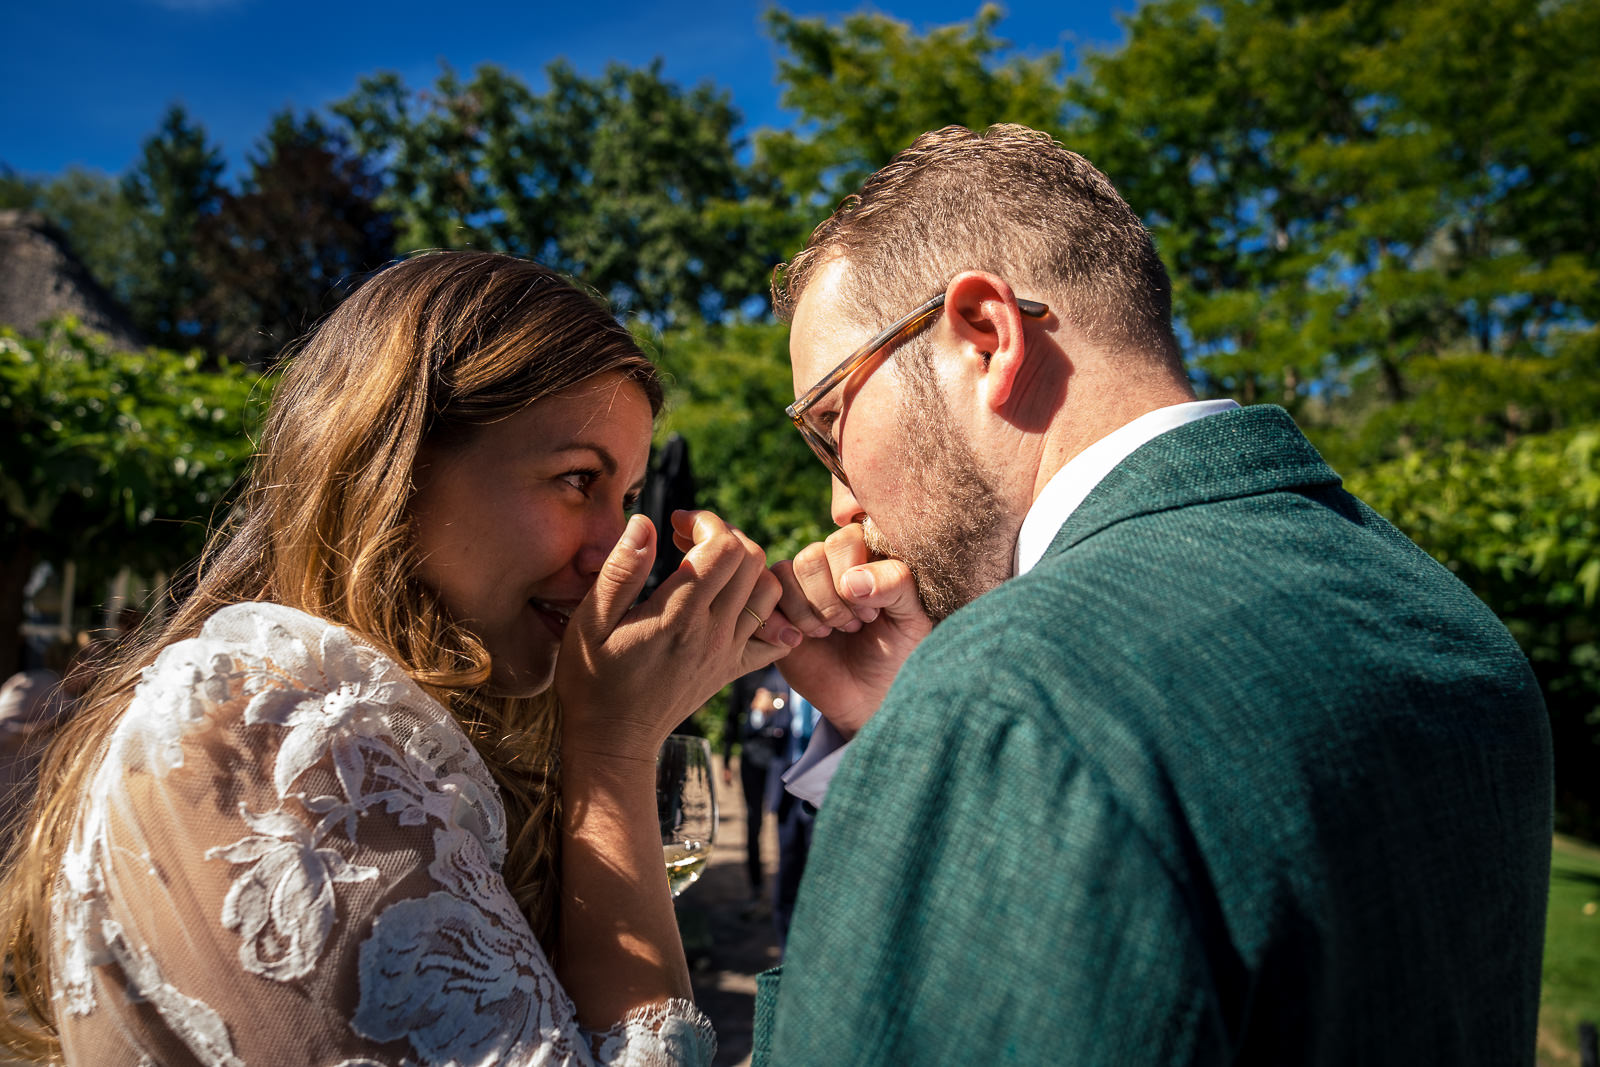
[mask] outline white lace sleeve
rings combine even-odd
[[[282,606],[246,603],[219,611],[196,638],[173,645],[147,670],[91,784],[55,895],[55,1008],[71,1063],[315,1064],[330,1067],[498,1064],[705,1064],[715,1049],[709,1022],[689,1002],[671,1001],[636,1012],[602,1035],[579,1030],[573,1006],[504,885],[505,815],[491,778],[455,720],[389,660],[336,627]]]

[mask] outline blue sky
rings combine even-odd
[[[776,53],[760,21],[767,4],[745,0],[706,0],[693,4],[612,0],[602,3],[539,3],[322,0],[7,0],[0,4],[0,40],[8,41],[4,101],[0,109],[0,162],[23,174],[48,175],[76,165],[118,174],[128,168],[169,104],[180,101],[223,149],[233,172],[276,110],[319,108],[352,92],[362,75],[392,69],[415,89],[432,84],[442,59],[464,74],[485,61],[505,67],[541,89],[545,64],[562,56],[584,74],[598,74],[610,59],[641,66],[660,56],[665,77],[687,86],[708,80],[729,90],[749,129],[786,124],[775,83]],[[1009,0],[999,31],[1018,51],[1034,54],[1065,49],[1069,58],[1083,45],[1116,45],[1123,37],[1113,12],[1130,10],[1135,0]],[[981,0],[886,0],[873,4],[811,6],[797,1],[781,5],[792,14],[837,19],[852,11],[871,10],[909,22],[918,29],[971,20]]]

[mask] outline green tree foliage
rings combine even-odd
[[[1397,402],[1408,394],[1414,363],[1452,353],[1543,356],[1551,333],[1595,318],[1595,207],[1576,192],[1600,181],[1594,115],[1600,107],[1600,7],[1591,0],[1428,0],[1400,5],[1368,0],[1220,0],[1156,0],[1126,20],[1129,42],[1118,51],[1090,57],[1073,89],[1072,143],[1102,166],[1149,221],[1174,275],[1176,303],[1200,370],[1221,389],[1298,408],[1323,389]]]
[[[601,78],[587,79],[559,61],[547,68],[550,90],[537,95],[515,76],[486,64],[466,83],[447,67],[430,93],[412,93],[394,73],[366,78],[356,93],[333,108],[350,127],[354,145],[388,175],[382,203],[398,217],[400,251],[429,247],[476,247],[532,257],[584,279],[625,312],[648,315],[662,322],[720,315],[761,292],[770,264],[752,235],[744,201],[757,191],[737,157],[739,117],[724,92],[705,84],[687,92],[662,77],[659,63],[640,70],[612,64]]]
[[[140,159],[123,181],[124,196],[133,213],[131,231],[134,260],[129,276],[100,280],[125,301],[139,330],[150,342],[175,349],[210,344],[209,328],[192,314],[209,283],[198,262],[195,234],[202,220],[216,213],[223,190],[220,181],[224,166],[219,148],[209,143],[202,127],[191,121],[183,107],[175,105],[167,112],[155,134],[144,142]]]
[[[217,212],[201,220],[196,239],[196,264],[208,283],[194,304],[195,319],[206,324],[217,354],[256,365],[268,363],[392,256],[395,234],[390,216],[375,206],[380,183],[348,149],[341,136],[312,115],[299,120],[287,112],[275,117],[237,190],[221,192]]]
[[[798,548],[822,537],[832,526],[828,513],[830,485],[828,474],[782,411],[795,398],[787,355],[788,330],[775,323],[744,323],[727,326],[703,325],[675,329],[654,339],[653,346],[667,382],[667,406],[660,433],[680,432],[690,444],[692,462],[700,489],[697,503],[718,512],[766,548],[772,560],[791,557]]]
[[[484,247],[527,256],[542,252],[554,229],[538,196],[547,164],[540,159],[533,133],[535,97],[520,80],[493,65],[484,65],[467,84],[446,66],[431,91],[410,91],[396,73],[382,73],[362,79],[356,92],[331,108],[349,127],[355,149],[380,165],[385,178],[384,205],[395,213],[401,253],[426,248]]]
[[[687,324],[718,317],[763,294],[774,258],[761,231],[753,228],[748,203],[763,203],[770,194],[736,158],[743,144],[735,133],[740,117],[725,92],[705,83],[686,93],[661,77],[659,62],[641,70],[612,64],[600,79],[586,80],[561,63],[547,70],[552,89],[544,97],[551,143],[584,146],[572,167],[585,180],[567,185],[568,215],[557,223],[558,262],[608,296],[621,309]]]
[[[1472,348],[1413,358],[1409,364],[1407,393],[1403,400],[1388,402],[1342,398],[1339,403],[1317,405],[1319,446],[1339,470],[1357,470],[1384,462],[1387,458],[1419,452],[1436,453],[1452,445],[1492,448],[1503,447],[1529,435],[1594,424],[1600,409],[1600,330],[1588,329],[1556,333],[1549,339],[1545,354],[1489,354]]]
[[[19,175],[8,165],[0,163],[0,209],[26,209],[34,206],[36,192],[34,183]]]
[[[833,26],[821,18],[798,18],[773,7],[766,15],[767,28],[780,50],[779,71],[782,104],[796,113],[797,121],[789,130],[766,132],[756,139],[761,167],[779,182],[793,216],[784,248],[795,252],[811,228],[845,196],[921,133],[955,123],[979,130],[997,122],[1017,122],[1053,132],[1061,127],[1065,95],[1060,79],[1061,55],[1005,55],[1009,44],[994,33],[1002,15],[996,4],[984,4],[970,24],[957,24],[917,34],[906,24],[877,14],[856,14]]]
[[[1530,657],[1550,709],[1555,744],[1558,809],[1565,827],[1591,835],[1600,829],[1600,793],[1595,784],[1595,768],[1600,759],[1600,422],[1583,428],[1527,437],[1508,447],[1485,449],[1460,442],[1412,453],[1349,478],[1350,487],[1447,566],[1497,612]]]
[[[195,556],[203,543],[206,524],[245,469],[257,416],[257,376],[237,366],[205,371],[199,356],[158,349],[117,352],[101,337],[63,319],[37,337],[25,338],[0,327],[0,455],[8,457],[0,476],[0,632],[13,633],[20,618],[22,585],[39,559],[74,559],[87,580],[106,579],[124,566],[150,571],[175,569]],[[0,644],[0,670],[13,667],[14,647]]]

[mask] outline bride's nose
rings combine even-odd
[[[578,571],[588,577],[597,575],[605,561],[620,539],[629,518],[627,514],[610,509],[597,508],[586,523],[575,562]]]

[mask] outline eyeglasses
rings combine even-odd
[[[947,296],[942,293],[918,307],[865,343],[784,410],[813,451],[835,477],[849,489],[849,481],[844,471],[832,430],[838,412],[811,413],[813,407],[881,350],[909,339],[932,320],[945,302]],[[1019,312],[1033,318],[1043,318],[1049,311],[1048,304],[1019,298],[1016,302]]]

